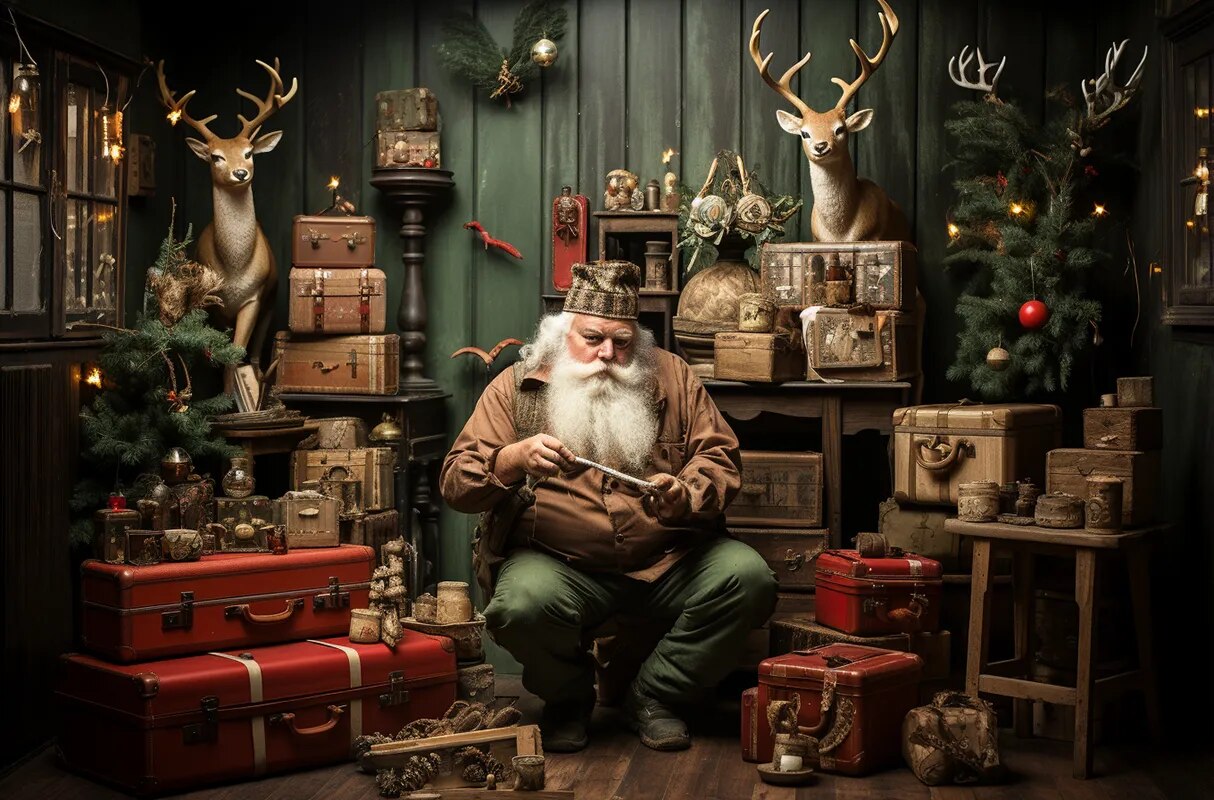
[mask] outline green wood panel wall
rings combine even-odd
[[[746,49],[754,17],[770,7],[761,44],[777,76],[808,50],[815,54],[792,85],[815,110],[830,109],[840,96],[830,77],[853,78],[858,68],[847,39],[855,38],[871,54],[881,43],[876,0],[569,0],[570,25],[557,63],[507,109],[442,69],[435,52],[446,14],[456,9],[478,14],[501,44],[507,42],[522,0],[452,0],[441,5],[376,1],[348,6],[337,25],[330,5],[309,1],[227,45],[217,58],[204,30],[179,29],[168,62],[174,85],[198,89],[198,109],[220,113],[227,131],[238,109],[237,84],[258,92],[265,77],[253,59],[281,57],[284,75],[301,77],[300,95],[269,124],[286,132],[276,151],[258,157],[255,188],[259,216],[280,264],[279,321],[285,320],[291,217],[327,206],[329,175],[341,175],[343,194],[379,221],[378,260],[388,274],[392,325],[401,285],[399,217],[368,184],[374,158],[375,92],[415,85],[429,86],[441,99],[443,167],[454,171],[456,192],[431,223],[425,279],[430,314],[425,368],[451,395],[448,420],[453,431],[461,427],[489,376],[475,359],[449,360],[449,354],[467,343],[487,347],[505,337],[531,334],[550,275],[550,203],[562,185],[572,185],[601,209],[603,178],[612,168],[629,167],[645,181],[661,175],[660,150],[669,146],[680,151],[672,166],[688,184],[698,188],[716,151],[737,147],[775,189],[801,191],[807,209],[789,224],[790,237],[809,238],[810,180],[799,140],[778,128],[774,111],[790,108],[762,83]],[[944,125],[951,104],[967,95],[947,80],[947,60],[967,44],[981,44],[987,58],[1009,57],[1000,92],[1040,113],[1045,85],[1076,83],[1101,69],[1104,48],[1113,37],[1141,36],[1140,12],[1108,16],[1107,4],[940,0],[892,0],[902,26],[886,63],[848,109],[874,108],[873,124],[850,140],[859,175],[881,183],[913,220],[921,253],[920,286],[927,304],[925,400],[955,400],[966,392],[944,379],[958,327],[953,308],[966,277],[943,270],[946,215],[953,198]],[[159,136],[170,176],[164,187],[178,197],[184,218],[201,227],[210,219],[210,184],[204,167],[173,132]],[[444,512],[444,577],[468,578],[470,518]],[[523,260],[485,249],[462,224],[473,219],[520,248]]]

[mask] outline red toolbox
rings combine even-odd
[[[774,700],[788,700],[800,695],[798,723],[802,731],[818,739],[818,757],[820,770],[853,775],[860,775],[901,763],[901,726],[906,713],[918,704],[918,691],[922,662],[915,654],[849,644],[832,644],[766,659],[759,666],[754,718],[758,731],[752,757],[744,742],[743,753],[748,760],[771,761],[774,739],[766,720],[768,704]]]
[[[853,635],[871,636],[902,632],[938,630],[942,587],[942,567],[940,562],[909,552],[877,558],[862,557],[856,550],[826,550],[816,561],[816,620],[819,624]]]
[[[82,638],[85,649],[115,661],[129,662],[229,648],[254,647],[280,642],[337,635],[348,631],[351,607],[367,607],[370,578],[376,562],[375,552],[368,546],[344,545],[332,548],[300,550],[283,555],[257,554],[220,554],[204,556],[199,561],[142,566],[116,565],[87,560],[82,567]]]
[[[232,650],[129,665],[115,665],[81,654],[63,655],[56,697],[59,713],[57,741],[66,766],[85,775],[144,797],[350,760],[355,738],[376,731],[392,735],[413,719],[441,717],[455,699],[456,665],[452,640],[406,630],[395,651],[382,644],[352,644],[347,637],[303,641],[243,651]]]

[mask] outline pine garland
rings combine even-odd
[[[75,486],[70,504],[73,512],[72,539],[84,543],[91,535],[89,517],[93,511],[104,506],[109,493],[119,484],[130,501],[144,495],[147,483],[140,475],[156,472],[162,455],[173,446],[183,447],[196,462],[240,455],[242,449],[211,433],[209,417],[230,410],[234,402],[227,393],[201,399],[193,399],[187,376],[203,363],[221,367],[241,363],[246,351],[232,343],[230,333],[209,326],[206,311],[196,307],[170,327],[161,323],[154,295],[145,294],[145,310],[139,314],[134,329],[107,329],[98,362],[106,387],[81,414],[82,453],[81,457],[83,477]],[[151,273],[172,275],[190,263],[185,251],[192,241],[192,229],[188,228],[184,239],[175,241],[171,226]]]
[[[547,38],[559,44],[565,33],[567,22],[567,13],[560,0],[533,0],[521,9],[514,22],[512,43],[508,50],[499,46],[482,21],[467,14],[454,14],[444,24],[444,40],[436,47],[443,65],[473,83],[477,88],[493,90],[491,98],[504,97],[508,108],[511,95],[522,91],[526,82],[534,78],[540,69],[530,56],[531,46],[541,38]]]
[[[960,177],[953,183],[958,196],[950,214],[950,250],[945,264],[976,266],[975,276],[955,307],[963,322],[955,360],[946,373],[950,380],[968,383],[979,396],[990,401],[1066,390],[1071,374],[1086,352],[1101,317],[1101,303],[1087,295],[1087,273],[1108,259],[1093,243],[1100,219],[1093,190],[1101,171],[1092,162],[1092,148],[1076,146],[1073,130],[1082,130],[1082,113],[1072,96],[1060,89],[1047,95],[1052,115],[1044,126],[1031,125],[1017,105],[989,95],[982,101],[957,103],[945,127],[955,143],[953,153]],[[1022,328],[1018,316],[1021,305],[1033,298],[1043,301],[1051,313],[1046,325],[1036,331]],[[1010,352],[1010,364],[1001,371],[987,365],[987,353],[1000,345]]]

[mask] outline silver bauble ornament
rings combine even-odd
[[[989,368],[996,371],[1001,371],[1007,368],[1010,362],[1010,352],[1000,346],[989,350],[986,356],[986,363]]]
[[[546,68],[552,65],[557,59],[559,54],[557,46],[555,42],[546,38],[541,38],[532,45],[530,53],[532,61],[542,68]]]

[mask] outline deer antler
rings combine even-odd
[[[969,52],[969,46],[964,46],[959,57],[952,57],[949,61],[949,75],[953,82],[961,88],[982,91],[992,98],[997,97],[997,83],[1006,63],[1006,55],[997,65],[997,69],[992,79],[988,82],[986,78],[987,71],[996,66],[996,62],[986,62],[983,58],[980,48],[976,48],[978,67],[976,81],[970,81],[965,77],[965,73],[973,59],[973,54]]]
[[[870,58],[854,39],[848,41],[860,62],[861,72],[850,84],[837,76],[830,80],[842,88],[842,95],[834,108],[843,111],[859,89],[880,66],[886,56],[899,27],[899,20],[886,0],[877,0],[883,10],[877,14],[883,30],[883,42],[875,57]]]
[[[1125,85],[1118,85],[1114,80],[1113,74],[1123,51],[1129,39],[1114,43],[1106,53],[1105,72],[1095,79],[1081,81],[1081,89],[1087,105],[1087,114],[1084,127],[1095,129],[1103,125],[1109,116],[1126,105],[1136,92],[1140,84],[1149,48],[1145,46],[1142,58]],[[1103,109],[1097,110],[1100,103],[1107,103]]]
[[[255,61],[268,72],[271,80],[269,92],[264,100],[241,89],[236,90],[239,95],[257,105],[259,110],[256,116],[251,120],[247,119],[241,114],[237,115],[242,125],[240,136],[251,137],[254,133],[267,118],[293,98],[298,88],[297,78],[293,78],[291,89],[285,96],[281,94],[284,85],[279,73],[279,59],[275,58],[273,67],[260,60]]]
[[[169,119],[174,126],[178,120],[183,120],[201,134],[206,139],[213,139],[214,135],[207,126],[212,121],[219,115],[213,114],[201,120],[195,120],[186,111],[185,107],[188,102],[195,94],[197,90],[191,90],[179,99],[175,99],[175,93],[168,89],[163,68],[164,60],[159,60],[157,67],[157,75],[162,103],[170,110]]]
[[[809,62],[812,56],[812,52],[807,52],[804,57],[787,70],[778,82],[771,77],[769,70],[770,62],[774,56],[774,52],[768,54],[765,58],[760,56],[760,44],[761,26],[770,10],[766,9],[755,20],[749,42],[749,52],[763,80],[774,90],[796,107],[802,115],[810,113],[812,109],[793,92],[790,85],[791,78]]]

